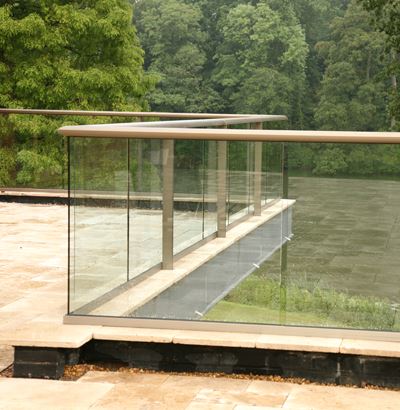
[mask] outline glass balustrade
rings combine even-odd
[[[282,144],[246,142],[225,142],[198,140],[163,141],[154,139],[96,138],[75,137],[69,139],[70,177],[70,223],[69,314],[154,318],[191,319],[207,319],[207,314],[234,289],[280,249],[284,242],[291,234],[283,224],[283,216],[291,214],[290,205],[282,200],[282,191],[276,187],[276,181],[282,178],[282,170],[276,164],[282,164]],[[275,188],[271,190],[269,180],[274,178]],[[269,159],[277,154],[279,158]]]
[[[296,200],[291,221],[282,213],[283,226],[288,223],[293,225],[293,236],[283,246],[209,311],[206,319],[220,321],[369,330],[400,331],[400,287],[399,283],[400,273],[400,213],[398,204],[400,199],[400,151],[398,145],[344,145],[336,144],[334,153],[329,162],[315,165],[313,169],[298,162],[298,145],[287,143],[286,148],[289,154],[289,197]],[[317,151],[320,158],[332,154],[332,144],[320,144]],[[280,184],[272,192],[281,191]],[[273,176],[280,179],[279,173]]]
[[[204,323],[213,322],[400,332],[400,288],[399,281],[400,251],[400,144],[385,144],[291,143],[230,140],[106,138],[82,137],[69,137],[70,175],[70,220],[69,315],[154,320],[177,320]]]

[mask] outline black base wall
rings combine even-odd
[[[153,370],[181,372],[213,372],[231,374],[271,375],[292,378],[302,378],[314,382],[361,386],[370,385],[393,388],[400,388],[400,358],[389,358],[340,354],[242,348],[216,347],[169,344],[122,342],[92,340],[80,349],[61,349],[18,347],[15,350],[14,377],[59,379],[63,375],[65,364],[91,363],[106,363],[115,362],[138,368]]]
[[[79,349],[64,349],[46,348],[24,347],[15,347],[13,373],[13,377],[49,379],[59,379],[63,376],[66,363],[67,364],[75,364],[79,363]]]
[[[331,383],[341,385],[374,385],[384,387],[400,387],[400,359],[365,356],[322,353],[256,349],[197,346],[172,344],[141,343],[100,341],[92,340],[81,350],[81,360],[92,363],[97,361],[104,362],[116,361],[126,364],[131,367],[156,370],[194,372],[218,372],[230,374],[242,374],[273,375],[294,378],[303,378],[314,382]]]

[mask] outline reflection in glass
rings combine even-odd
[[[92,302],[109,291],[127,281],[127,234],[128,230],[127,215],[128,161],[127,140],[119,139],[71,138],[70,145],[70,153],[71,169],[70,184],[71,206],[70,213],[71,223],[70,238],[71,242],[70,253],[69,299],[70,311],[75,311],[88,303]]]
[[[203,202],[204,196],[205,156],[205,141],[190,141],[182,140],[175,142],[174,175],[174,255],[175,255],[203,239],[203,221],[204,211]]]
[[[400,319],[399,315],[400,297],[399,275],[400,257],[398,250],[400,243],[399,209],[400,191],[400,164],[399,147],[387,145],[312,145],[288,144],[289,162],[292,166],[289,188],[289,196],[297,201],[293,209],[293,237],[277,252],[258,269],[234,289],[208,313],[206,319],[211,320],[373,330],[400,331]],[[284,227],[291,221],[282,213],[282,237],[291,230]]]
[[[250,204],[253,191],[254,163],[254,149],[252,149],[254,143],[242,141],[228,142],[228,224],[231,224],[250,213]]]
[[[133,140],[129,140],[130,150],[130,164],[129,217],[129,280],[145,272],[149,269],[161,263],[162,259],[162,186],[163,177],[161,140]]]

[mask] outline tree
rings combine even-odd
[[[306,92],[303,104],[304,120],[304,124],[305,128],[310,129],[316,128],[314,117],[314,112],[315,108],[318,103],[318,94],[325,69],[323,58],[317,51],[316,44],[327,39],[330,32],[329,28],[333,18],[343,15],[344,11],[347,6],[348,0],[297,0],[292,3],[296,14],[304,31],[307,44],[309,48],[306,64]],[[276,7],[281,7],[285,5],[280,1],[276,1]]]
[[[143,71],[143,55],[132,22],[132,9],[127,0],[28,0],[22,1],[0,0],[0,107],[10,107],[53,109],[141,110],[147,108],[146,93],[154,86],[154,80]],[[39,117],[23,117],[11,116],[10,121],[12,130],[8,130],[8,135],[14,135],[13,139],[8,141],[8,145],[19,144],[17,158],[19,168],[18,179],[20,183],[40,182],[45,172],[58,175],[62,172],[64,157],[61,140],[54,131],[63,123],[60,119],[51,120]],[[7,140],[3,134],[1,145]],[[38,171],[32,175],[34,168]]]
[[[361,3],[367,11],[371,12],[375,23],[376,27],[387,35],[387,49],[391,56],[391,64],[388,65],[388,72],[391,76],[391,89],[390,110],[392,118],[391,124],[392,128],[399,127],[398,122],[400,118],[400,96],[398,84],[398,80],[400,73],[400,2],[397,0],[360,0]]]
[[[320,42],[317,47],[325,62],[326,68],[320,92],[320,100],[315,114],[317,124],[321,129],[332,130],[345,130],[374,131],[388,129],[388,123],[386,105],[387,96],[385,77],[383,73],[385,65],[385,36],[370,27],[368,14],[362,10],[356,0],[349,5],[345,15],[334,20],[331,27],[332,32],[330,41]]]
[[[136,8],[135,21],[139,31],[140,39],[146,53],[146,68],[160,79],[159,85],[155,91],[150,94],[150,101],[153,109],[165,111],[192,112],[210,111],[215,107],[215,95],[204,79],[203,74],[207,60],[205,50],[207,36],[201,29],[202,12],[196,4],[187,4],[181,0],[146,0],[136,2]]]
[[[217,83],[226,102],[226,111],[256,113],[273,113],[288,114],[293,126],[302,127],[302,116],[301,103],[304,95],[305,73],[305,64],[308,51],[304,33],[292,7],[285,8],[285,14],[277,10],[272,9],[268,1],[259,1],[256,5],[249,4],[241,4],[231,9],[227,15],[220,20],[219,27],[222,34],[222,41],[217,50],[216,59],[216,68],[213,75],[213,80]]]

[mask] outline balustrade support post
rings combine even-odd
[[[262,204],[262,197],[261,193],[262,189],[262,156],[263,142],[255,142],[254,153],[254,216],[261,216]],[[259,130],[263,130],[263,125],[261,122],[259,123],[252,124],[252,129]]]
[[[163,140],[163,206],[162,249],[162,269],[167,270],[173,270],[173,256],[174,228],[174,140]]]
[[[226,223],[227,205],[226,206],[227,197],[227,141],[218,141],[218,180],[217,203],[217,236],[220,238],[225,238],[227,229],[226,228]]]

